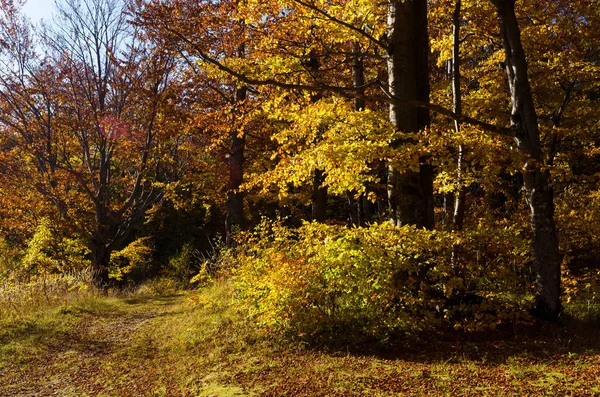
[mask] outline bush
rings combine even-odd
[[[300,336],[311,336],[343,330],[385,340],[391,333],[417,331],[445,325],[463,329],[480,329],[518,318],[521,311],[518,303],[510,300],[518,291],[522,294],[525,286],[517,283],[514,270],[529,260],[522,255],[522,247],[509,247],[507,235],[515,235],[513,230],[506,230],[495,236],[478,233],[462,236],[460,260],[451,261],[453,248],[460,241],[450,233],[422,230],[407,226],[398,229],[387,223],[363,228],[348,229],[338,226],[308,223],[295,230],[276,224],[264,223],[248,239],[247,248],[238,254],[238,267],[234,276],[237,298],[243,309],[265,332],[282,332]]]
[[[199,259],[196,251],[191,243],[186,243],[176,255],[172,256],[169,260],[167,271],[170,277],[179,284],[180,288],[189,288],[191,279],[193,275],[201,266],[198,265]]]
[[[118,281],[124,281],[122,280],[132,281],[145,278],[146,272],[152,258],[153,250],[150,238],[144,237],[133,241],[122,250],[113,252],[110,259],[109,276]]]
[[[52,223],[49,218],[42,218],[36,227],[34,235],[28,242],[22,259],[20,268],[15,268],[14,271],[19,272],[21,277],[38,276],[45,274],[53,274],[75,272],[80,272],[89,267],[91,263],[88,259],[90,252],[83,241],[78,238],[73,238],[62,236],[52,227]]]

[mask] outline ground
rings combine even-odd
[[[190,294],[117,298],[97,297],[32,316],[5,320],[0,329],[0,396],[354,396],[382,396],[427,395],[456,396],[515,395],[600,396],[600,342],[589,324],[545,325],[475,334],[432,334],[400,340],[389,346],[353,346],[313,349],[299,342],[277,341],[250,332],[251,325],[239,320],[231,308]]]

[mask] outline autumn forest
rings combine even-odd
[[[600,10],[598,0],[326,0],[57,0],[52,19],[36,25],[24,16],[19,0],[0,0],[0,304],[0,323],[7,327],[0,340],[11,355],[24,318],[52,312],[52,321],[76,321],[71,313],[121,313],[117,336],[135,319],[150,320],[165,313],[210,312],[222,325],[211,334],[211,319],[193,336],[206,342],[224,330],[223,317],[239,328],[235,341],[250,346],[274,343],[320,350],[397,351],[407,339],[427,345],[435,332],[462,341],[482,334],[527,333],[527,347],[544,340],[563,354],[555,335],[584,335],[600,318]],[[464,395],[444,387],[421,366],[408,389],[347,386],[298,385],[298,378],[283,380],[284,368],[259,371],[253,381],[237,375],[218,381],[233,386],[221,389],[165,384],[163,395],[449,395]],[[544,384],[544,392],[597,392],[581,370],[567,381]],[[599,349],[587,346],[589,370],[599,367]],[[24,386],[15,380],[0,394],[21,395]],[[124,390],[99,382],[106,395],[129,395]],[[158,395],[151,380],[135,395]],[[18,378],[18,370],[0,360],[0,370]],[[192,336],[173,320],[168,331]],[[527,369],[518,381],[530,379],[537,370]],[[535,379],[523,389],[537,395]],[[301,371],[289,363],[281,367]]]

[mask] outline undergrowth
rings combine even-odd
[[[97,296],[99,292],[94,283],[95,271],[89,268],[81,271],[59,274],[41,274],[28,280],[6,279],[0,281],[0,320],[26,316],[63,305],[68,305],[79,300]]]
[[[309,339],[325,337],[357,339],[361,337],[384,341],[393,335],[440,329],[475,331],[493,328],[501,324],[512,324],[530,321],[526,308],[530,295],[527,281],[521,274],[527,265],[527,257],[522,256],[528,241],[508,229],[494,234],[474,232],[458,236],[441,231],[430,231],[409,227],[396,228],[386,223],[365,228],[351,228],[309,222],[294,230],[277,223],[264,223],[257,231],[246,237],[246,244],[236,257],[237,267],[234,272],[236,302],[264,333],[275,333]]]

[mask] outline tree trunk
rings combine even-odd
[[[327,187],[322,185],[325,179],[325,175],[323,170],[315,169],[313,176],[312,207],[311,211],[313,220],[320,222],[326,221],[328,192]],[[319,61],[315,53],[311,51],[309,60],[307,65],[315,76],[318,74],[319,68]],[[311,97],[312,103],[317,102],[320,98],[320,94],[313,93]]]
[[[111,251],[106,244],[98,239],[98,236],[95,235],[92,239],[89,247],[91,251],[93,268],[96,272],[94,278],[94,280],[98,287],[105,289],[109,284],[109,270]]]
[[[318,169],[314,171],[313,180],[312,210],[312,217],[315,221],[319,222],[323,222],[326,220],[327,206],[327,188],[322,185],[324,181],[324,172]]]
[[[500,33],[506,56],[506,68],[510,90],[512,106],[511,117],[511,126],[516,133],[515,142],[520,151],[528,157],[523,167],[525,191],[530,209],[530,218],[533,235],[532,251],[536,276],[534,312],[542,318],[556,319],[561,312],[560,291],[560,260],[557,233],[554,221],[554,211],[553,192],[550,182],[550,171],[544,168],[536,113],[528,77],[527,63],[520,36],[520,31],[514,8],[514,0],[492,0],[496,7],[499,21]]]
[[[239,132],[237,128],[231,128],[230,134],[229,180],[226,208],[225,230],[226,238],[226,245],[232,247],[235,243],[233,239],[234,227],[243,227],[244,221],[244,210],[243,195],[239,190],[243,182],[244,164],[245,134]],[[247,88],[243,86],[236,89],[234,103],[239,104],[245,101],[247,94]],[[238,56],[243,58],[245,51],[245,47],[243,44],[238,47]]]
[[[229,164],[229,187],[226,207],[227,211],[226,216],[226,245],[231,246],[234,244],[232,236],[235,226],[243,226],[244,220],[243,194],[238,190],[243,182],[243,175],[245,139],[245,135],[239,136],[237,129],[232,129],[231,134],[231,140]]]
[[[364,87],[365,83],[364,68],[363,55],[359,42],[354,43],[353,58],[353,65],[352,69],[353,77],[353,85],[357,96],[354,100],[354,111],[363,111],[366,107],[366,100],[362,97],[365,93],[365,89]],[[355,200],[356,210],[356,221],[354,224],[357,226],[364,226],[366,222],[365,216],[366,212],[364,206],[366,201],[363,193]]]
[[[366,100],[362,97],[365,93],[365,82],[364,69],[363,54],[359,43],[355,43],[353,53],[353,66],[352,70],[353,74],[353,85],[357,96],[354,100],[354,111],[360,111],[366,109]]]
[[[429,86],[427,12],[427,0],[389,0],[388,6],[387,39],[389,92],[392,96],[401,99],[429,102]],[[388,167],[388,192],[391,222],[397,225],[411,224],[420,227],[433,228],[434,221],[433,212],[433,170],[426,159],[420,159],[419,171],[397,169],[393,164]],[[389,111],[390,123],[403,132],[416,132],[429,126],[429,113],[427,109],[410,107],[391,104]]]
[[[457,0],[453,16],[453,51],[451,64],[452,66],[452,79],[453,109],[454,113],[460,116],[462,115],[462,97],[460,85],[461,78],[460,65],[460,37],[461,15],[461,0]],[[455,201],[453,217],[453,229],[460,232],[463,228],[464,222],[465,205],[466,189],[463,183],[465,147],[462,143],[458,149],[457,172],[457,185],[458,189],[455,197]],[[455,132],[460,133],[461,127],[459,122],[455,119]],[[457,256],[456,248],[453,253],[453,258]]]

